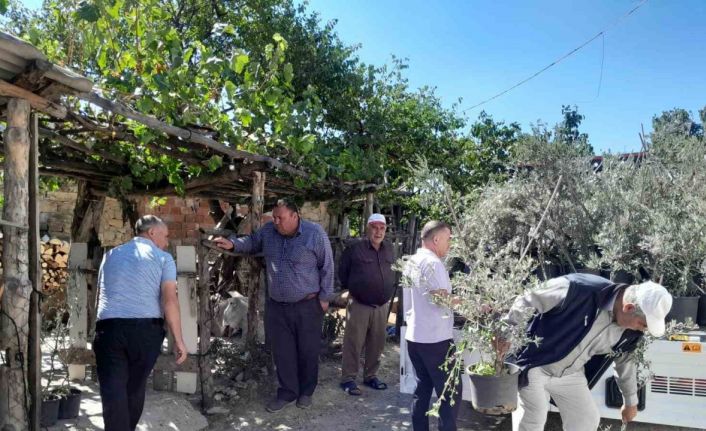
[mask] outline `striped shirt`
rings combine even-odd
[[[174,260],[170,254],[158,248],[151,240],[141,237],[135,237],[130,241],[116,247],[106,253],[101,264],[98,277],[99,301],[97,316],[98,320],[113,318],[159,318],[163,316],[161,301],[161,283],[169,281],[176,281],[176,266]]]
[[[265,260],[269,295],[274,301],[291,303],[299,301],[316,292],[321,300],[327,301],[332,300],[334,275],[332,250],[328,237],[322,227],[317,224],[301,220],[297,231],[293,237],[284,236],[279,233],[272,222],[268,222],[253,234],[239,238],[235,236],[228,237],[234,245],[234,251],[239,253],[254,254],[263,253]]]

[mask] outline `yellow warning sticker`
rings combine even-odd
[[[686,342],[682,343],[682,350],[683,352],[694,353],[701,353],[702,351],[702,347],[701,343],[695,342]]]

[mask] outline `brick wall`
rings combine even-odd
[[[161,218],[166,222],[170,232],[170,246],[187,245],[196,245],[199,227],[212,228],[215,224],[209,213],[208,200],[199,198],[181,198],[169,197],[164,205],[151,207],[149,198],[142,198],[138,203],[137,209],[140,215],[152,214]],[[53,238],[70,239],[70,231],[76,198],[76,189],[74,187],[46,194],[40,199],[41,219],[41,232]],[[106,198],[98,232],[101,244],[108,247],[115,246],[127,241],[133,236],[133,230],[129,223],[123,221],[120,205],[116,199]],[[301,207],[302,218],[320,224],[327,230],[329,226],[330,217],[327,210],[328,206],[326,202],[308,203]],[[247,206],[239,205],[236,211],[239,216],[246,216],[248,212]],[[224,211],[228,204],[222,204]],[[272,208],[265,208],[266,213]]]
[[[141,215],[152,214],[161,218],[167,225],[169,229],[170,242],[170,246],[173,247],[180,245],[196,245],[198,238],[198,230],[200,227],[207,228],[212,228],[215,224],[209,213],[209,207],[208,200],[199,198],[176,198],[170,197],[164,205],[154,207],[150,207],[148,198],[144,198],[138,205],[138,210]]]
[[[327,233],[332,234],[328,231],[330,222],[330,216],[328,212],[328,202],[319,202],[315,203],[307,202],[302,206],[300,208],[300,214],[303,219],[321,225]],[[249,210],[248,205],[238,205],[235,211],[238,216],[243,217],[247,217]],[[250,232],[249,220],[245,219],[239,227],[238,232],[240,234],[245,234]],[[272,211],[271,207],[264,208],[264,212],[267,213]],[[271,218],[267,218],[263,220],[263,223],[272,219]]]

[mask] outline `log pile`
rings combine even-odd
[[[68,270],[67,272],[70,243],[57,239],[52,239],[41,243],[41,263],[43,275],[43,284],[44,292],[49,295],[61,290],[65,290],[65,285],[68,278]]]

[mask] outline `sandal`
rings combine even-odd
[[[348,381],[350,382],[342,383],[340,384],[341,388],[347,393],[352,396],[359,396],[363,393],[362,392],[358,387],[354,381]]]
[[[377,390],[384,390],[388,388],[387,384],[381,381],[376,377],[374,377],[364,382],[365,385]]]

